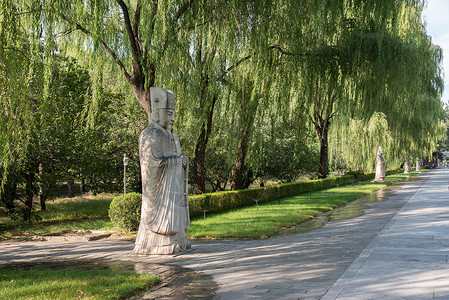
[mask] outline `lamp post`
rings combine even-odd
[[[123,157],[124,174],[124,199],[126,195],[126,167],[128,164],[128,158],[126,154],[126,152]]]

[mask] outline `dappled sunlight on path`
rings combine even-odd
[[[448,263],[449,253],[449,169],[432,171],[431,177],[419,191],[411,198],[354,262],[322,299],[371,299],[375,298],[398,299],[449,299],[449,267]]]

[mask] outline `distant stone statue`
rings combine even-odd
[[[416,161],[416,171],[420,172],[421,170],[421,166],[422,160],[421,158],[417,158]]]
[[[385,175],[386,165],[385,158],[384,160],[382,153],[382,149],[379,145],[376,157],[376,172],[374,182],[385,182]]]
[[[404,174],[410,174],[411,171],[411,167],[410,162],[408,157],[407,157],[404,164]]]
[[[172,132],[175,115],[175,98],[173,92],[157,87],[150,87],[152,115],[148,127],[142,131],[139,140],[139,154],[141,167],[142,185],[142,200],[141,219],[133,253],[140,254],[173,254],[192,247],[185,231],[190,228],[187,187],[188,158],[182,155],[178,136]]]

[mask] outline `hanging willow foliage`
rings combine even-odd
[[[299,141],[303,135],[310,136],[312,126],[306,122],[310,115],[320,118],[338,129],[344,130],[349,121],[339,122],[347,116],[366,127],[375,112],[384,116],[392,141],[394,152],[422,153],[429,150],[439,129],[442,116],[440,98],[442,88],[441,69],[442,50],[432,44],[421,22],[423,1],[415,0],[382,1],[378,0],[207,0],[88,0],[78,1],[56,0],[0,1],[0,62],[1,104],[7,113],[1,121],[3,161],[12,153],[19,156],[28,139],[32,121],[27,119],[30,114],[28,102],[35,96],[48,94],[53,54],[62,54],[75,57],[81,65],[90,68],[93,85],[92,101],[86,110],[97,110],[100,87],[108,83],[112,89],[129,91],[129,102],[137,100],[149,117],[151,113],[149,87],[156,85],[173,90],[178,99],[177,126],[186,154],[200,158],[198,168],[203,164],[207,151],[207,140],[219,141],[218,134],[232,140],[228,143],[215,143],[226,148],[227,162],[234,162],[238,143],[233,141],[235,130],[242,126],[248,130],[246,164],[256,170],[259,159],[252,157],[262,152],[268,132],[274,128],[294,128]],[[244,99],[253,101],[254,107],[242,106]],[[348,162],[356,161],[355,157],[345,157]],[[37,88],[32,82],[45,83]],[[18,117],[25,126],[17,125]]]
[[[328,4],[321,3],[321,14],[305,14],[309,27],[305,27],[283,48],[288,50],[289,58],[297,61],[289,66],[298,70],[298,81],[303,92],[296,100],[305,104],[306,111],[310,109],[311,119],[315,125],[321,145],[320,176],[325,177],[327,172],[327,136],[325,132],[335,120],[335,116],[346,115],[356,119],[369,120],[375,111],[384,113],[398,153],[425,151],[429,146],[428,137],[436,135],[442,115],[442,107],[439,98],[441,91],[441,50],[432,45],[421,22],[422,3],[418,1],[373,2],[341,1],[337,9],[325,9],[327,5],[333,5],[331,0]],[[298,114],[305,113],[301,110],[304,105],[298,105]],[[426,109],[416,109],[426,103]]]

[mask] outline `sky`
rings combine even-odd
[[[444,80],[445,84],[445,88],[443,94],[442,99],[445,103],[449,103],[449,0],[427,0],[427,6],[423,12],[423,18],[426,24],[427,32],[432,38],[432,43],[441,46],[443,50],[444,59],[443,60],[443,66],[445,75]]]

